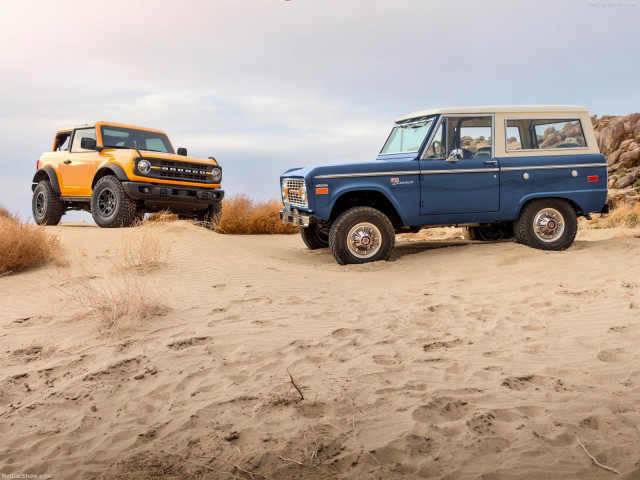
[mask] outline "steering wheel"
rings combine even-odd
[[[444,158],[445,154],[445,150],[444,147],[440,141],[434,140],[432,143],[433,153],[434,151],[434,157],[432,158],[440,158],[440,157]]]

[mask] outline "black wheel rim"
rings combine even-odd
[[[42,217],[45,215],[46,201],[45,196],[43,192],[39,192],[36,196],[36,213],[38,217]]]
[[[105,188],[100,194],[98,200],[98,207],[101,215],[107,217],[113,214],[115,210],[116,206],[116,198],[115,194],[111,188]]]

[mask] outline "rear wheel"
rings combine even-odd
[[[333,222],[329,236],[329,244],[332,253],[337,262],[342,265],[349,264],[359,264],[389,259],[395,244],[395,234],[393,225],[386,215],[376,209],[368,207],[355,207],[344,212]]]
[[[91,199],[91,212],[94,220],[101,228],[115,228],[132,226],[135,222],[138,215],[138,210],[136,202],[129,198],[124,190],[120,181],[115,176],[106,176],[98,180],[94,188]]]
[[[32,209],[34,221],[39,225],[57,225],[66,210],[64,204],[57,193],[53,189],[49,181],[44,180],[39,182],[34,190],[32,200]]]
[[[544,250],[564,250],[570,247],[574,240],[578,230],[576,213],[574,209],[567,201],[559,199],[541,199],[533,201],[524,207],[518,218],[514,223],[514,232],[518,242],[531,247]]]
[[[218,227],[222,214],[222,203],[221,202],[214,204],[210,205],[208,208],[197,213],[196,218],[197,222],[206,228],[214,230]]]
[[[323,231],[318,228],[318,224],[314,223],[306,227],[300,227],[300,233],[303,240],[308,249],[313,250],[323,248],[327,248],[329,245],[329,235],[327,232]]]

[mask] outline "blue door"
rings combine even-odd
[[[420,162],[421,215],[461,214],[495,212],[499,211],[500,173],[498,159],[494,157],[493,140],[493,116],[463,116],[443,118]]]

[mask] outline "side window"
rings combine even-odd
[[[446,158],[446,134],[445,136],[446,128],[446,119],[444,119],[438,128],[425,154],[425,158],[440,159]]]
[[[507,151],[520,150],[554,149],[569,148],[581,148],[586,147],[586,142],[583,130],[579,119],[510,119],[506,121],[507,137]],[[517,138],[512,133],[517,130],[518,134],[517,141],[512,142],[512,138]]]
[[[95,128],[87,128],[85,129],[76,129],[74,132],[71,148],[72,153],[92,151],[94,150],[87,150],[81,148],[81,138],[89,138],[96,139],[96,135]]]
[[[55,143],[55,151],[68,151],[69,149],[70,142],[71,132],[65,132],[57,135]]]
[[[447,144],[450,151],[454,149],[462,149],[464,159],[477,158],[491,158],[493,142],[492,135],[492,116],[478,116],[476,117],[448,117],[447,128]]]

